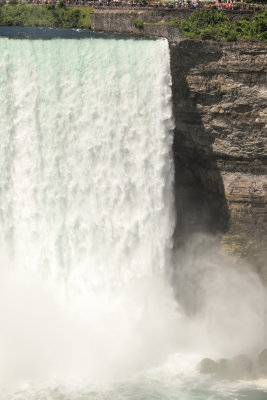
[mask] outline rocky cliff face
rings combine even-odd
[[[265,44],[254,41],[229,43],[205,42],[197,40],[183,40],[179,43],[170,43],[174,112],[176,124],[174,139],[174,147],[176,182],[177,228],[186,237],[196,230],[202,230],[214,233],[226,233],[225,244],[229,251],[239,252],[248,257],[253,264],[264,276],[267,282],[267,255],[266,251],[267,233],[267,95],[267,49]],[[180,234],[175,237],[178,244]]]
[[[173,41],[177,41],[181,39],[181,34],[177,26],[165,25],[153,25],[163,20],[167,21],[173,18],[176,15],[169,12],[153,12],[145,9],[143,10],[123,10],[120,9],[116,10],[96,10],[91,15],[91,29],[94,31],[101,31],[113,33],[113,32],[117,33],[132,34],[141,36],[145,35],[150,36],[163,37]],[[182,10],[186,12],[179,13],[181,19],[188,17],[192,11],[189,10]],[[136,27],[134,23],[136,19],[146,23],[141,29]]]
[[[178,28],[174,26],[156,25],[160,21],[168,21],[175,17],[181,19],[187,18],[192,10],[176,9],[174,10],[97,10],[92,15],[92,29],[96,31],[114,32],[167,37],[170,44],[171,66],[173,85],[173,106],[176,126],[174,136],[175,181],[176,189],[177,231],[175,238],[177,247],[192,234],[197,231],[224,234],[224,244],[228,251],[246,257],[263,276],[267,284],[267,131],[267,44],[254,41],[243,41],[231,43],[194,40],[183,40]],[[229,19],[239,19],[243,14],[237,12],[226,12]],[[141,31],[133,25],[136,18],[146,23]]]

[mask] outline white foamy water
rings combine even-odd
[[[83,40],[24,41],[1,39],[1,145],[0,149],[1,175],[1,241],[5,252],[12,253],[12,262],[28,270],[40,270],[80,290],[108,289],[121,285],[135,277],[142,277],[160,273],[164,268],[173,230],[172,200],[172,163],[170,154],[172,139],[171,99],[168,49],[165,41],[153,42],[134,42],[129,46],[129,41]]]
[[[0,237],[3,274],[1,295],[3,300],[1,310],[7,319],[2,332],[4,355],[2,365],[3,375],[8,377],[69,376],[100,377],[120,374],[143,366],[159,355],[153,354],[165,335],[170,336],[165,326],[170,316],[164,317],[163,310],[171,300],[174,314],[175,307],[164,279],[164,270],[170,258],[174,222],[172,184],[173,174],[171,150],[172,138],[171,82],[167,41],[87,40],[18,40],[0,39],[1,110],[0,115],[0,171]],[[169,339],[159,352],[160,356],[168,352]],[[127,361],[127,353],[132,353],[134,358]]]
[[[68,40],[13,40],[0,38],[0,277],[0,398],[4,400],[135,399],[189,399],[239,399],[234,387],[217,385],[210,379],[199,375],[195,366],[203,356],[235,355],[235,351],[257,349],[263,345],[266,326],[264,319],[266,310],[258,306],[266,299],[264,290],[255,276],[247,274],[251,283],[246,283],[246,278],[214,262],[201,259],[196,263],[191,260],[191,246],[182,264],[171,265],[172,238],[175,223],[173,189],[171,76],[167,41],[98,39]],[[181,268],[179,285],[192,297],[201,299],[203,306],[195,317],[187,317],[175,299],[165,273],[172,268]],[[255,393],[264,393],[264,383],[252,386]],[[236,322],[234,309],[239,312],[240,324]],[[235,302],[247,292],[246,300]],[[194,289],[196,279],[200,289]]]

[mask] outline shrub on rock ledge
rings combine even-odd
[[[141,20],[137,18],[137,19],[134,20],[134,26],[138,29],[140,30],[144,28],[144,24],[142,20],[141,22]]]

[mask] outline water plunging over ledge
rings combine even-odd
[[[259,381],[243,385],[223,384],[200,376],[196,368],[197,361],[207,354],[222,356],[228,346],[229,355],[263,341],[266,326],[262,323],[265,310],[259,311],[256,305],[265,301],[265,291],[254,275],[248,272],[249,281],[227,268],[213,267],[200,259],[198,270],[192,270],[192,262],[186,258],[181,269],[181,287],[199,281],[208,302],[197,317],[188,317],[175,299],[166,273],[173,268],[171,253],[175,218],[174,212],[172,144],[173,123],[168,42],[164,40],[137,40],[89,35],[89,39],[20,40],[15,27],[16,40],[0,37],[0,164],[0,222],[1,264],[0,305],[1,325],[0,342],[1,356],[0,367],[1,399],[127,399],[173,398],[206,399],[210,396],[232,399],[241,397],[245,391],[253,391],[254,400],[265,394]],[[36,37],[35,31],[50,36],[54,31],[17,28],[28,38]],[[236,301],[233,314],[228,312]],[[230,334],[232,344],[226,341]],[[204,274],[206,281],[199,279]],[[236,310],[239,320],[235,321]]]

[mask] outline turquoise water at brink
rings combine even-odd
[[[259,309],[258,304],[266,304],[266,291],[253,273],[244,269],[241,275],[226,265],[201,259],[193,264],[186,255],[180,278],[189,280],[195,297],[194,283],[201,287],[203,307],[196,316],[188,316],[175,298],[167,272],[180,265],[172,256],[172,240],[175,221],[173,188],[174,176],[172,153],[173,127],[170,66],[168,41],[135,38],[66,30],[2,27],[0,33],[0,317],[0,399],[7,400],[226,400],[267,400],[267,379],[245,381],[221,381],[200,374],[197,365],[203,357],[232,357],[242,352],[257,353],[266,345],[266,307]]]

